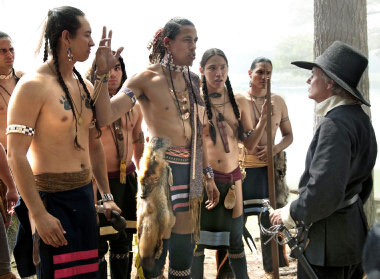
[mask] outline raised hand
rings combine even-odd
[[[117,62],[119,58],[120,54],[123,50],[123,47],[121,47],[114,53],[112,52],[111,45],[112,35],[112,31],[111,29],[108,33],[108,38],[107,35],[107,29],[104,25],[102,33],[102,37],[100,41],[99,46],[96,53],[96,58],[97,74],[100,75],[108,73],[115,65]]]

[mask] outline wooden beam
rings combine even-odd
[[[267,156],[268,164],[267,168],[268,180],[268,190],[270,203],[273,209],[276,209],[276,204],[275,183],[274,170],[273,151],[272,128],[272,123],[271,118],[272,114],[271,95],[271,83],[269,77],[265,76],[267,80],[267,92],[266,96],[267,104],[267,124],[266,128],[267,134]],[[272,260],[273,276],[274,279],[279,279],[279,262],[278,245],[274,238],[271,241]],[[266,68],[265,71],[266,74]]]

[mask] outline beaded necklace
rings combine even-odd
[[[168,84],[169,92],[172,97],[175,101],[175,102],[179,116],[181,120],[183,128],[183,134],[186,140],[186,142],[190,142],[190,139],[186,137],[186,129],[184,123],[184,121],[189,120],[190,114],[190,103],[188,99],[188,94],[187,86],[185,90],[177,92],[175,89],[173,80],[171,72],[171,67],[175,64],[171,63],[162,63],[163,59],[161,62],[161,66],[163,67],[167,67],[168,73],[169,71],[170,82],[163,68],[163,72]],[[183,66],[176,66],[177,68]],[[183,69],[182,71],[178,71],[183,73]],[[171,82],[171,87],[170,85]]]
[[[11,69],[10,73],[5,75],[3,74],[0,75],[0,79],[3,80],[7,80],[13,77],[13,69]]]

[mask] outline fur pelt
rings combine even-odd
[[[288,196],[289,194],[289,190],[288,186],[286,182],[286,172],[287,168],[286,159],[286,155],[285,151],[281,151],[280,153],[276,154],[274,158],[275,178],[276,203],[276,207],[279,208],[284,207],[287,203]]]
[[[145,149],[141,165],[142,174],[139,178],[138,192],[137,197],[137,230],[139,242],[139,255],[141,259],[141,264],[144,268],[148,268],[152,266],[155,259],[159,258],[162,252],[164,232],[171,230],[175,223],[175,217],[172,210],[169,189],[168,185],[172,185],[173,181],[171,170],[169,165],[165,160],[165,153],[170,144],[170,140],[159,138],[154,138]]]

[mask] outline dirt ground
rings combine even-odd
[[[245,250],[247,259],[248,272],[251,279],[256,278],[260,279],[263,278],[272,278],[272,274],[265,273],[262,266],[260,243],[259,232],[259,228],[257,224],[257,216],[252,216],[248,218],[247,227],[254,239],[257,248],[258,248],[257,252],[255,249],[252,254],[247,246],[245,246]],[[215,250],[207,250],[206,248],[205,253],[204,279],[209,279],[216,278]],[[296,278],[296,261],[289,258],[289,267],[280,268],[280,278],[286,278],[290,279]],[[18,276],[14,261],[13,261],[12,266],[13,272]],[[132,278],[134,278],[136,273],[135,267],[133,267],[132,272]],[[165,270],[164,275],[167,276],[167,272],[168,262],[165,266]],[[108,259],[108,256],[105,257]]]
[[[261,247],[259,235],[259,229],[256,215],[248,218],[247,227],[254,239],[256,246],[258,250],[251,253],[247,245],[245,243],[245,251],[247,260],[248,274],[251,279],[267,279],[272,278],[272,274],[267,273],[263,270],[261,252]],[[216,278],[215,250],[209,250],[205,249],[204,279],[209,279]],[[284,278],[291,279],[296,278],[296,261],[289,257],[289,267],[280,268],[280,278]],[[164,275],[167,276],[167,272],[168,262],[165,267]],[[132,271],[133,277],[136,272],[134,267]],[[287,249],[289,255],[289,249]]]
[[[254,239],[256,246],[258,250],[251,253],[247,245],[245,249],[247,260],[248,271],[250,279],[266,279],[273,278],[272,274],[265,273],[262,266],[261,251],[261,247],[259,235],[259,229],[256,215],[248,218],[247,227]],[[216,278],[215,250],[205,250],[205,261],[204,272],[205,270],[204,278],[209,279]],[[280,278],[285,279],[295,279],[297,274],[296,265],[296,261],[288,256],[289,262],[289,267],[284,267],[279,269]],[[380,201],[376,200],[377,217],[377,221],[380,221]],[[12,268],[13,272],[17,275],[16,267],[14,262],[12,262]],[[134,278],[136,271],[135,267],[133,267],[132,274],[132,278]],[[167,268],[168,264],[166,264],[164,275],[167,276]],[[289,249],[287,246],[287,251],[289,255]]]

